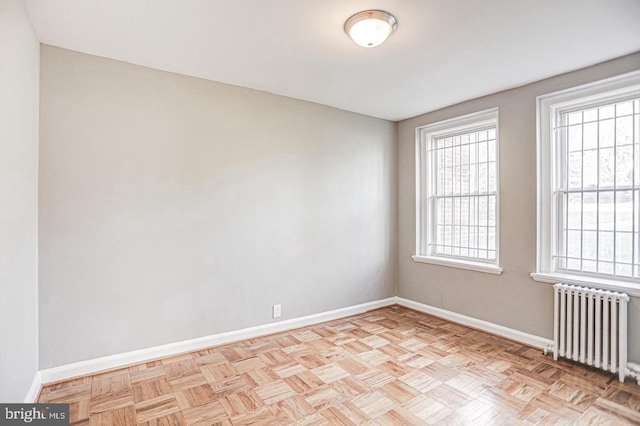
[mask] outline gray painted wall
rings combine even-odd
[[[22,0],[1,0],[0,5],[0,198],[2,205],[0,209],[0,336],[0,402],[23,402],[38,369],[37,289],[37,200],[39,61],[39,43],[32,28]]]
[[[389,297],[395,295],[396,247],[396,127],[394,123],[258,91],[163,72],[42,45],[41,58],[40,231],[40,368],[46,368],[88,359],[268,323],[273,303],[282,303],[283,320]]]
[[[398,130],[398,296],[544,337],[552,338],[553,294],[551,285],[533,281],[528,275],[536,269],[536,96],[640,69],[640,53],[629,56],[511,90],[476,99],[400,122]],[[500,276],[414,262],[410,257],[415,253],[415,127],[494,107],[499,107],[500,217],[500,262],[505,271]],[[640,361],[640,299],[632,298],[629,306],[630,360]]]

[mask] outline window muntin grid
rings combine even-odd
[[[558,146],[556,170],[558,187],[555,192],[557,225],[555,250],[553,256],[555,270],[559,272],[578,273],[632,279],[640,278],[638,243],[638,222],[640,211],[640,97],[622,99],[614,102],[558,111],[556,119],[557,126],[553,129]]]
[[[496,126],[491,125],[468,129],[463,132],[438,136],[429,138],[428,148],[431,161],[431,192],[429,200],[432,231],[431,238],[428,242],[428,251],[431,255],[446,256],[493,263],[497,262],[497,149]]]

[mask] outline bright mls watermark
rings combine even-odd
[[[24,424],[47,426],[69,426],[69,404],[0,404],[0,425],[26,425]]]

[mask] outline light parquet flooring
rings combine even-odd
[[[315,425],[509,424],[640,424],[640,387],[633,383],[619,383],[614,376],[564,361],[555,362],[538,350],[398,306],[393,306],[359,315],[288,332],[164,359],[44,387],[38,401],[70,403],[71,423],[78,425],[260,425],[284,424]]]

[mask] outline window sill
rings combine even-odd
[[[530,275],[533,280],[540,282],[554,284],[558,282],[583,286],[588,286],[600,289],[614,291],[623,292],[629,295],[629,296],[640,297],[640,284],[631,282],[624,282],[601,278],[585,276],[557,273],[531,273]]]
[[[413,255],[412,258],[415,262],[425,263],[474,271],[499,275],[503,272],[502,268],[496,265],[457,259],[452,259],[429,256]]]

